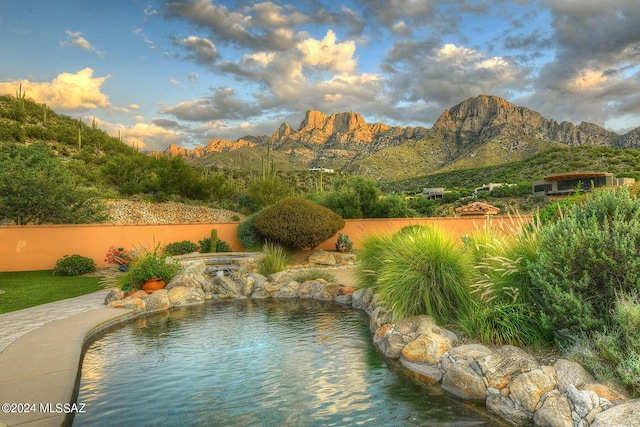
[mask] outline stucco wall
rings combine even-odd
[[[184,240],[190,240],[196,243],[203,238],[210,236],[211,230],[215,228],[219,238],[229,243],[233,250],[240,251],[242,247],[237,237],[237,223],[193,223],[188,224],[90,225],[0,226],[0,271],[24,271],[53,269],[56,261],[66,255],[77,254],[92,258],[99,267],[106,266],[104,258],[109,246],[123,247],[128,249],[144,247],[152,248],[158,244],[165,245],[169,243]],[[448,218],[375,219],[353,220],[346,220],[345,228],[340,232],[349,236],[357,249],[360,238],[367,234],[396,231],[410,224],[429,225],[439,227],[457,237],[470,233],[477,227],[483,226],[486,221],[485,217],[465,218]],[[319,245],[319,249],[335,250],[336,236]],[[498,224],[502,222],[511,223],[514,219],[506,217],[493,217],[493,223]]]

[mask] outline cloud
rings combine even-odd
[[[74,32],[70,30],[66,30],[65,33],[67,36],[67,40],[60,42],[60,46],[71,46],[79,49],[93,52],[102,58],[105,54],[105,52],[97,50],[88,40],[83,37],[81,32]]]
[[[110,107],[109,97],[101,92],[101,86],[111,76],[93,77],[94,71],[90,68],[86,68],[74,74],[70,73],[61,73],[50,82],[31,82],[27,80],[14,81],[0,84],[0,92],[14,94],[20,83],[28,98],[40,103],[46,103],[50,108],[66,111],[79,111]]]
[[[181,120],[194,121],[236,120],[257,115],[261,112],[255,104],[251,104],[238,98],[232,88],[228,87],[212,89],[213,94],[207,97],[203,97],[198,99],[185,101],[173,106],[163,108],[161,112],[165,114],[169,114]]]
[[[553,38],[556,48],[555,58],[542,68],[535,86],[535,92],[526,98],[530,106],[548,117],[572,121],[590,121],[601,125],[611,117],[630,112],[640,115],[640,76],[636,67],[640,60],[640,9],[636,0],[612,0],[605,2],[590,0],[578,2],[568,2],[560,0],[546,0],[545,4],[552,16]]]
[[[432,40],[396,42],[385,58],[383,68],[388,74],[389,97],[393,105],[416,104],[415,112],[410,116],[416,121],[435,120],[442,111],[470,97],[485,93],[490,94],[505,94],[519,86],[528,79],[528,70],[522,69],[512,59],[495,56],[487,56],[478,50],[455,45],[451,43],[441,44],[436,38]]]
[[[341,43],[336,43],[337,39],[336,35],[332,30],[328,30],[325,37],[321,40],[308,38],[297,44],[297,49],[303,54],[303,62],[307,65],[314,66],[337,72],[348,72],[355,69],[357,62],[353,57],[356,49],[356,45],[353,41],[349,41]]]
[[[220,56],[213,42],[208,39],[194,36],[190,36],[185,38],[177,40],[174,40],[174,44],[182,48],[187,52],[185,57],[193,60],[197,63],[203,65],[212,65]]]
[[[191,0],[185,1],[167,0],[162,4],[167,18],[183,19],[199,28],[205,29],[211,33],[213,39],[220,43],[225,43],[258,51],[263,50],[270,50],[283,51],[294,45],[294,33],[290,30],[306,19],[304,15],[292,8],[290,13],[285,13],[285,9],[270,2],[260,3],[254,5],[243,12],[231,11],[224,5],[213,4],[210,0]]]

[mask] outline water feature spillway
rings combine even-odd
[[[73,426],[172,426],[216,425],[221,426],[281,426],[378,425],[479,426],[494,425],[475,410],[445,397],[439,388],[418,384],[386,362],[373,345],[365,314],[333,303],[309,300],[245,300],[191,306],[147,316],[119,326],[100,336],[88,347],[83,362],[78,401],[86,404],[86,413],[76,415]]]

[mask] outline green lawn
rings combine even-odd
[[[51,270],[43,271],[15,272],[6,272],[0,273],[0,290],[6,291],[0,294],[0,314],[74,297],[103,289],[100,283],[101,277],[65,276],[53,276]]]

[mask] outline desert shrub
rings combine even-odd
[[[75,254],[73,255],[66,255],[62,258],[56,261],[55,267],[53,271],[53,275],[64,276],[76,276],[89,273],[96,271],[96,266],[93,260],[90,258]]]
[[[211,237],[206,237],[199,241],[199,248],[201,253],[208,253],[212,251],[210,251],[211,245]],[[217,238],[216,243],[216,252],[232,252],[231,246],[226,242]]]
[[[197,244],[188,240],[185,240],[177,242],[173,242],[166,245],[164,250],[166,254],[170,256],[186,254],[186,253],[197,252],[199,248]]]
[[[232,249],[230,245],[226,242],[222,240],[218,239],[216,242],[216,252],[232,252]]]
[[[260,212],[248,216],[246,220],[239,224],[237,230],[239,240],[244,248],[248,250],[261,247],[263,244],[265,239],[262,237],[254,225],[254,221],[256,217]]]
[[[308,247],[312,249],[322,242],[333,236],[336,232],[344,227],[344,220],[338,215],[329,209],[307,200],[295,197],[291,197],[281,200],[268,207],[255,217],[254,222],[255,229],[264,237],[278,242],[291,249],[303,249]]]
[[[335,246],[337,251],[342,252],[350,252],[353,248],[353,243],[347,234],[338,233],[338,238]]]
[[[565,341],[579,335],[610,330],[615,326],[611,315],[617,295],[637,291],[640,280],[640,259],[637,255],[640,248],[640,200],[630,197],[626,190],[603,189],[592,194],[584,204],[575,205],[567,211],[564,218],[541,229],[539,236],[538,258],[531,265],[530,271],[533,285],[541,300],[546,322],[555,332],[559,341]]]
[[[301,283],[307,281],[312,280],[323,279],[328,282],[332,283],[336,283],[336,277],[331,273],[323,269],[315,268],[316,269],[307,270],[299,273],[295,276],[295,280]]]
[[[289,262],[289,254],[283,246],[270,242],[266,242],[263,247],[262,251],[264,256],[258,267],[258,271],[261,275],[268,276],[271,274],[285,270],[285,269]]]
[[[375,288],[380,302],[398,320],[412,315],[427,314],[432,316],[440,323],[451,322],[470,308],[469,289],[469,281],[471,277],[471,264],[470,257],[451,237],[432,227],[415,227],[388,237],[384,235],[379,238],[370,237],[363,240],[359,259],[362,265],[364,253],[366,267],[360,266],[363,272],[369,270],[368,285]]]

